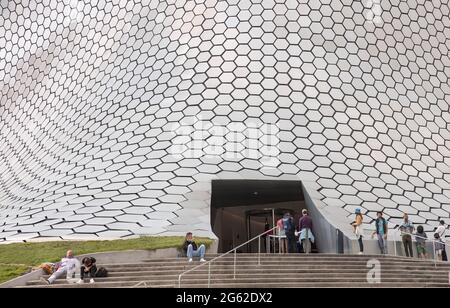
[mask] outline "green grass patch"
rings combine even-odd
[[[177,248],[181,247],[185,237],[178,237],[173,236],[169,237],[142,237],[134,239],[124,240],[102,241],[63,241],[32,243],[22,243],[4,244],[0,245],[0,283],[21,275],[26,272],[29,267],[37,266],[44,262],[57,262],[64,256],[69,249],[73,250],[75,256],[84,254],[113,251],[138,250],[151,250],[176,247]],[[204,244],[208,247],[214,241],[206,238],[196,238],[197,244]]]
[[[19,276],[29,271],[29,267],[25,266],[5,265],[0,265],[0,283],[4,282]]]

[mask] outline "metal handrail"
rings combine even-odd
[[[269,233],[277,228],[276,226],[270,229],[251,239],[228,251],[208,261],[198,265],[182,273],[178,277],[178,288],[182,287],[181,286],[181,280],[182,276],[199,268],[208,265],[208,288],[210,288],[211,272],[211,263],[233,252],[234,250],[234,256],[233,275],[233,279],[236,279],[236,262],[237,256],[236,254],[238,249],[247,244],[257,239],[258,239],[258,266],[262,265],[260,264],[261,245],[261,237]]]
[[[400,235],[410,235],[415,238],[419,238],[424,239],[428,241],[440,242],[435,239],[419,236],[415,234],[410,233],[401,231],[402,230],[397,230],[397,234],[400,233]],[[441,238],[443,244],[447,246],[450,246],[450,242],[446,240]]]
[[[437,262],[435,252],[436,254],[436,243],[438,242],[445,245],[443,246],[449,246],[450,248],[450,243],[445,240],[446,239],[441,239],[441,241],[439,241],[435,239],[430,239],[426,237],[419,236],[411,233],[400,231],[402,230],[398,229],[396,231],[396,234],[399,234],[400,232],[400,236],[405,235],[409,235],[412,237],[424,239],[425,241],[432,242],[433,246],[433,258],[435,267],[437,267]],[[396,244],[397,242],[394,236],[394,247],[396,257],[397,255],[397,246]],[[440,262],[444,262],[446,261],[442,261]]]

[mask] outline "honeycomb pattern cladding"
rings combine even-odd
[[[141,234],[177,234],[193,229],[198,234],[210,234],[210,180],[216,178],[252,178],[299,179],[307,182],[326,206],[345,209],[350,217],[355,207],[362,207],[369,217],[375,217],[375,211],[384,209],[391,224],[397,224],[404,211],[417,223],[425,224],[428,231],[443,217],[450,224],[450,135],[449,131],[450,73],[450,13],[448,0],[381,0],[379,21],[375,23],[369,1],[337,0],[195,0],[158,1],[148,0],[78,0],[0,0],[0,241],[24,240],[37,237],[78,238],[115,238]],[[259,157],[246,157],[241,154],[246,142],[242,135],[207,136],[201,140],[207,146],[216,141],[235,157],[221,155],[174,156],[169,150],[177,136],[174,127],[192,118],[216,126],[274,123],[279,129],[276,168],[265,168]]]

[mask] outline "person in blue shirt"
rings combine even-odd
[[[387,243],[388,227],[387,222],[383,217],[382,218],[383,214],[380,210],[380,212],[377,212],[377,218],[375,222],[375,224],[376,230],[373,232],[372,237],[373,238],[375,234],[377,235],[379,247],[380,247],[381,254],[387,254]]]
[[[364,251],[363,239],[363,235],[364,233],[362,224],[363,222],[363,216],[361,212],[361,209],[357,208],[355,211],[355,213],[356,217],[354,222],[352,222],[352,225],[354,229],[354,232],[358,240],[360,250],[359,254],[362,255]]]
[[[404,217],[404,221],[402,224],[399,229],[400,229],[402,237],[402,241],[404,246],[405,251],[405,255],[408,257],[413,257],[412,239],[412,235],[415,229],[413,225],[409,220],[408,215],[409,214],[405,213],[403,219]]]

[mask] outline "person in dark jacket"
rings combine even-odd
[[[302,211],[302,216],[299,221],[299,226],[300,234],[299,239],[302,244],[303,249],[304,253],[309,254],[311,251],[311,247],[314,242],[314,236],[312,231],[313,225],[312,219],[311,218],[308,214],[308,210],[304,209]]]
[[[206,248],[203,244],[198,247],[194,240],[193,241],[193,236],[192,232],[188,232],[186,235],[184,244],[183,245],[183,250],[188,258],[188,262],[192,262],[193,261],[193,257],[200,257],[200,262],[205,262],[206,260],[204,259]]]
[[[416,238],[416,245],[418,257],[423,259],[427,259],[427,252],[426,247],[427,235],[424,231],[424,230],[423,226],[419,225],[417,228],[417,233],[415,234]]]
[[[387,242],[388,228],[387,221],[382,217],[383,213],[381,212],[377,212],[377,218],[375,222],[375,226],[376,230],[373,232],[372,237],[373,238],[375,234],[377,235],[379,247],[380,247],[381,254],[387,254]]]
[[[80,270],[80,279],[77,283],[84,283],[84,278],[88,276],[90,277],[90,283],[94,283],[94,278],[97,272],[96,261],[96,259],[92,257],[84,257],[82,260],[82,264]]]
[[[263,240],[266,253],[270,253],[271,246],[270,243],[270,234],[271,236],[273,232],[272,231],[269,223],[267,218],[266,217],[264,228],[265,233],[264,234],[262,237]]]
[[[283,225],[287,241],[288,253],[294,253],[295,251],[295,225],[294,220],[292,216],[289,212],[284,213],[283,221]]]

